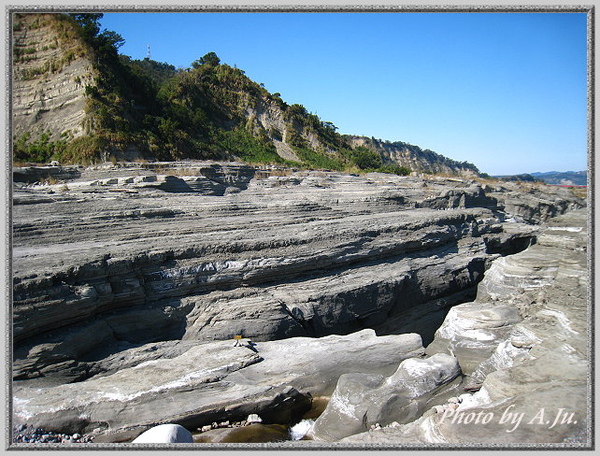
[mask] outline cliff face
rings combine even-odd
[[[61,19],[58,14],[25,14],[14,15],[13,40],[13,80],[12,93],[13,119],[13,134],[16,139],[27,133],[37,137],[43,132],[50,132],[53,139],[58,139],[62,135],[68,135],[73,138],[83,135],[85,131],[85,121],[87,116],[85,108],[86,103],[85,86],[93,82],[95,72],[85,47],[77,40],[71,39],[76,35],[72,23]]]
[[[478,169],[470,163],[453,160],[434,152],[430,150],[423,150],[417,146],[411,145],[406,143],[385,141],[364,137],[348,136],[349,143],[354,147],[361,146],[367,147],[380,155],[385,163],[395,163],[409,168],[414,171],[455,175],[459,175],[467,177],[471,177],[479,175]]]
[[[123,38],[113,32],[99,32],[99,23],[91,32],[81,19],[65,14],[14,13],[13,19],[13,137],[17,145],[13,152],[18,161],[87,163],[107,159],[111,154],[118,159],[144,158],[153,160],[204,159],[220,159],[307,165],[312,168],[341,170],[376,169],[382,165],[400,165],[415,171],[464,175],[476,175],[479,171],[472,165],[453,161],[435,153],[402,143],[390,143],[363,138],[342,136],[332,122],[325,122],[299,104],[288,105],[277,93],[271,94],[261,85],[248,78],[242,70],[221,63],[215,53],[208,53],[187,69],[178,71],[170,65],[149,60],[135,61],[117,53]],[[355,151],[355,147],[367,145],[376,159],[359,164],[366,150]],[[41,153],[35,142],[43,133],[45,149]]]

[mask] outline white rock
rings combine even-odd
[[[152,428],[144,432],[135,439],[132,443],[193,443],[193,438],[191,433],[186,429],[180,425],[174,424],[163,424]]]
[[[246,421],[248,424],[257,423],[262,423],[262,420],[259,415],[255,414],[251,414],[247,417]]]

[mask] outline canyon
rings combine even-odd
[[[586,412],[588,357],[586,201],[568,189],[539,184],[427,175],[354,174],[251,165],[233,162],[183,161],[14,168],[12,197],[13,351],[13,422],[53,431],[85,434],[98,444],[129,442],[148,428],[165,423],[179,423],[194,432],[216,421],[239,421],[257,413],[266,425],[298,423],[317,397],[332,398],[313,428],[313,439],[292,444],[313,446],[327,443],[381,445],[491,442],[481,427],[470,433],[449,419],[439,423],[452,400],[462,397],[459,407],[499,411],[509,401],[521,404],[526,394]],[[588,442],[583,417],[577,426],[554,433],[523,426],[514,441],[523,443]],[[351,401],[355,415],[340,414]]]

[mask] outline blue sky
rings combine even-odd
[[[324,120],[333,122],[342,133],[372,136],[386,140],[408,142],[457,160],[473,162],[482,171],[493,175],[532,172],[583,170],[587,167],[586,13],[449,13],[437,12],[415,13],[398,12],[292,13],[104,13],[102,27],[119,33],[126,41],[120,52],[135,59],[144,59],[150,44],[151,59],[184,68],[208,52],[216,52],[222,62],[243,69],[250,78],[261,83],[271,92],[279,92],[286,102],[301,104]]]

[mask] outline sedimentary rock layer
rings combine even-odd
[[[77,34],[71,25],[59,21],[51,14],[22,14],[16,13],[13,40],[13,46],[12,117],[15,140],[26,134],[31,134],[35,137],[44,132],[54,135],[54,141],[64,133],[76,138],[85,132],[85,121],[89,115],[86,111],[86,86],[93,84],[96,73],[93,68],[90,53],[85,50],[83,44],[74,39],[67,39]]]
[[[294,421],[310,404],[310,395],[331,394],[341,374],[356,372],[390,377],[405,358],[420,358],[451,305],[474,299],[476,287],[488,270],[490,279],[480,286],[486,296],[500,298],[516,286],[495,270],[511,262],[501,256],[518,252],[537,242],[545,246],[579,248],[578,236],[557,238],[532,223],[586,204],[567,190],[540,185],[523,188],[517,183],[494,184],[435,177],[404,177],[376,174],[361,176],[327,172],[258,168],[240,164],[191,162],[176,164],[158,163],[65,170],[55,185],[28,184],[28,169],[13,189],[13,271],[14,409],[18,421],[62,432],[91,432],[107,441],[129,440],[150,426],[170,421],[192,428],[220,419],[240,419],[258,411],[270,422]],[[526,317],[500,306],[489,312],[467,306],[455,308],[474,322],[470,328],[441,328],[438,336],[457,334],[466,337],[484,320],[500,344],[508,326]],[[474,357],[456,348],[461,342],[447,341],[475,389],[492,382],[494,369],[506,358],[504,351],[493,357],[496,346],[487,347]],[[575,257],[565,263],[554,249],[549,264],[560,273],[556,277],[539,265],[547,252],[522,266],[539,272],[538,285],[564,276],[574,280],[582,271]],[[559,309],[551,307],[535,315],[565,323]],[[529,327],[512,338],[527,346]],[[243,347],[233,347],[235,335],[245,338]]]
[[[161,423],[176,422],[192,430],[215,421],[244,419],[251,413],[258,413],[265,423],[287,423],[297,421],[310,408],[311,396],[331,394],[338,377],[355,369],[388,375],[404,360],[425,354],[420,337],[415,334],[376,336],[373,330],[366,330],[346,336],[329,336],[321,338],[294,338],[277,341],[253,343],[245,339],[238,347],[231,341],[204,343],[177,341],[152,344],[128,350],[106,360],[113,371],[81,382],[42,388],[23,382],[15,382],[13,392],[16,423],[25,423],[51,431],[85,432],[94,435],[96,441],[129,441],[148,428]]]
[[[551,444],[552,448],[571,447],[590,447],[592,440],[590,339],[591,315],[587,262],[587,227],[585,211],[575,211],[550,222],[548,228],[539,236],[537,244],[518,254],[498,260],[494,263],[479,286],[477,300],[453,308],[437,333],[434,342],[426,348],[428,353],[444,352],[454,354],[467,376],[463,385],[467,392],[454,401],[425,413],[423,417],[408,424],[399,424],[346,438],[344,442],[351,443],[420,445],[425,444],[450,445],[496,445]]]
[[[514,183],[492,188],[475,182],[434,178],[425,179],[373,174],[365,177],[335,173],[261,169],[239,164],[190,163],[178,164],[151,164],[125,167],[109,166],[80,170],[80,176],[52,186],[20,185],[14,189],[13,240],[15,378],[65,375],[73,380],[87,377],[95,369],[94,361],[126,346],[162,340],[224,340],[238,334],[258,340],[345,333],[371,326],[383,333],[420,332],[427,344],[442,318],[447,306],[472,298],[475,286],[492,260],[503,254],[520,250],[534,241],[536,227],[515,220],[504,208],[518,198],[539,219],[548,215],[536,210],[542,200],[556,212],[584,204],[565,189],[543,188],[544,201],[537,196],[522,197]]]

